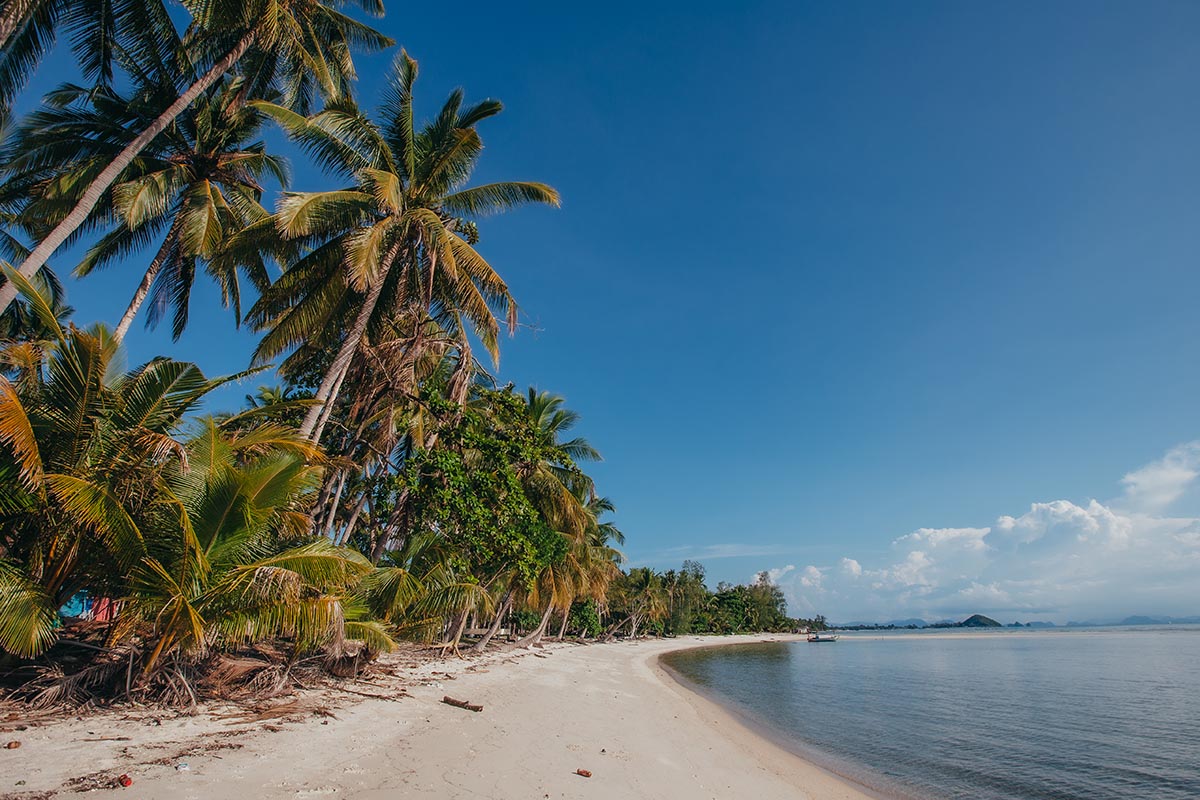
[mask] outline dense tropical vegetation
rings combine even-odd
[[[378,108],[364,112],[352,95],[353,53],[387,48],[392,41],[326,0],[185,0],[183,25],[157,0],[13,0],[0,13],[0,574],[0,667],[26,693],[48,702],[117,695],[191,699],[228,653],[262,660],[254,681],[302,662],[351,671],[402,640],[481,649],[498,639],[524,646],[548,638],[789,629],[783,596],[764,575],[750,585],[708,590],[698,563],[677,571],[621,570],[623,535],[610,519],[615,507],[585,472],[600,454],[573,431],[579,420],[558,395],[498,385],[488,370],[497,363],[502,332],[515,329],[517,306],[505,281],[481,252],[481,219],[527,204],[558,206],[557,191],[534,180],[472,184],[487,122],[503,110],[496,100],[471,103],[457,90],[425,122],[415,106],[417,62],[401,50]],[[139,316],[150,329],[169,317],[174,339],[187,327],[198,270],[216,282],[234,319],[262,335],[246,373],[212,378],[194,364],[161,357],[127,368],[122,343]],[[81,280],[100,268],[129,270],[130,299],[116,326],[74,324],[61,282],[47,263],[65,245],[83,248],[73,273]],[[71,38],[82,82],[56,87],[29,113],[15,119],[12,104],[60,33]],[[263,142],[267,128],[279,129],[339,187],[319,192],[290,187],[289,165]],[[201,414],[210,392],[235,380],[260,380],[272,368],[281,384],[262,386],[240,410]],[[380,16],[382,5],[360,0],[358,11]]]

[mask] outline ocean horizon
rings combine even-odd
[[[662,663],[684,683],[727,708],[746,724],[793,752],[890,800],[1151,800],[1181,800],[1200,796],[1200,636],[1199,625],[1029,629],[934,629],[843,633],[838,644],[817,646],[804,642],[776,642],[690,650],[663,656]]]

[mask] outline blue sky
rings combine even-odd
[[[1170,462],[1172,449],[1200,437],[1197,291],[1200,287],[1200,107],[1195,100],[1200,74],[1200,7],[1193,3],[690,3],[609,3],[591,13],[562,3],[478,5],[449,20],[441,7],[398,5],[381,26],[421,61],[421,98],[430,114],[452,86],[505,101],[507,112],[482,129],[488,148],[478,177],[545,180],[563,192],[562,210],[532,209],[481,224],[481,249],[510,282],[528,326],[504,345],[501,378],[562,393],[584,417],[582,431],[607,457],[594,474],[618,506],[631,561],[665,567],[700,556],[714,580],[746,580],[758,569],[777,569],[795,612],[815,610],[839,619],[992,611],[1003,617],[1062,619],[1106,611],[1116,581],[1138,580],[1148,591],[1113,613],[1200,613],[1194,582],[1158,570],[1149,554],[1169,552],[1157,536],[1180,537],[1174,560],[1200,574],[1200,547],[1187,524],[1166,529],[1136,520],[1200,517],[1200,493],[1191,492],[1192,450]],[[1034,503],[1065,502],[1086,512],[1092,499],[1127,516],[1148,563],[1135,577],[1107,569],[1123,560],[1068,527],[1053,560],[1079,559],[1095,568],[1065,576],[1036,567],[1039,554],[998,542],[997,520],[1035,514]],[[165,331],[130,336],[130,362],[161,352],[198,361],[210,374],[242,369],[253,344],[203,287],[194,296],[191,328],[177,347]],[[137,281],[135,265],[70,287],[79,320],[116,320]],[[997,534],[934,537],[1003,556],[904,572],[914,550],[936,562],[938,549],[913,531],[987,529]],[[1137,505],[1121,477],[1159,463],[1179,464],[1170,504]],[[374,98],[391,55],[359,60],[363,103]],[[295,158],[294,189],[328,185],[308,163]],[[43,69],[39,87],[69,76]]]

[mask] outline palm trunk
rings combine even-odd
[[[458,645],[465,630],[470,612],[465,610],[461,615],[452,638],[450,650],[458,657],[462,658]]]
[[[314,443],[318,441],[314,434],[327,404],[332,404],[335,400],[343,378],[359,348],[365,331],[379,298],[387,276],[399,250],[399,245],[395,245],[389,253],[376,280],[371,286],[351,330],[343,341],[338,353],[323,379],[314,398],[317,402],[309,408],[299,431],[300,437]]]
[[[335,404],[331,401],[326,403],[318,419],[313,435],[313,442],[319,442],[320,441],[326,426],[330,418]],[[350,364],[347,364],[346,369],[343,371],[334,384],[331,393],[331,397],[335,398],[340,395],[341,388],[350,369]]]
[[[466,403],[470,390],[469,367],[471,362],[469,345],[464,339],[460,344],[460,360],[451,376],[450,383],[450,401],[462,408]],[[411,491],[405,487],[397,498],[393,510],[383,531],[373,547],[370,561],[377,563],[385,551],[393,531],[405,515]],[[427,452],[435,446],[439,435],[437,426],[433,425],[421,444]]]
[[[374,563],[378,563],[387,550],[389,545],[395,537],[399,521],[403,517],[402,513],[410,495],[409,489],[405,488],[401,492],[396,501],[396,509],[384,525],[374,543],[370,559]]]
[[[86,220],[106,192],[141,152],[152,141],[238,62],[255,41],[258,32],[252,31],[243,36],[233,49],[198,79],[110,162],[90,184],[72,210],[30,254],[19,266],[17,272],[29,281],[44,266],[53,254]],[[14,282],[8,281],[0,289],[0,313],[7,309],[18,293]]]
[[[327,513],[326,525],[324,535],[331,539],[334,539],[334,530],[336,519],[336,515],[346,483],[348,470],[344,470],[340,473],[337,486],[332,503]]]
[[[554,609],[554,605],[552,601],[548,604],[537,628],[527,636],[517,641],[513,647],[530,647],[539,643],[548,625],[549,619]]]
[[[608,642],[614,638],[618,630],[633,619],[633,615],[631,614],[611,626],[602,636],[602,641]]]
[[[163,267],[178,236],[178,232],[182,222],[182,212],[175,217],[163,242],[144,275],[114,333],[114,340],[119,343],[123,341],[150,289],[157,275]]]
[[[368,498],[368,494],[365,489],[355,506],[347,523],[340,535],[336,538],[335,543],[339,545],[344,544],[351,536],[361,513],[366,504]]]
[[[559,643],[563,641],[569,618],[571,605],[573,604],[573,599],[571,603],[566,604],[566,609],[563,614],[563,620],[557,635],[555,638]]]
[[[511,608],[513,591],[510,588],[506,593],[495,618],[484,636],[476,643],[472,647],[472,652],[479,652],[483,651],[502,626],[504,619]]]

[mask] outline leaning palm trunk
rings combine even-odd
[[[459,644],[465,631],[468,620],[470,616],[470,611],[465,610],[459,616],[456,623],[452,637],[449,643],[449,649],[457,656],[461,658],[461,654],[459,650]]]
[[[554,609],[554,603],[551,601],[548,605],[536,629],[526,636],[516,642],[513,647],[530,647],[539,643],[544,634],[549,622],[550,617]]]
[[[511,609],[513,592],[511,587],[506,593],[494,620],[485,634],[472,648],[473,652],[482,652],[498,632],[502,625],[505,618]]]
[[[564,610],[562,622],[555,640],[559,642],[562,642],[564,638],[568,623],[570,614],[570,607],[573,603],[573,599],[571,602],[566,604],[566,610]]]
[[[368,324],[378,302],[384,283],[399,250],[399,243],[391,250],[370,288],[351,330],[343,341],[333,362],[325,374],[314,398],[315,402],[308,410],[299,431],[300,437],[316,443],[320,434],[316,426],[325,414],[325,408],[334,402],[345,374],[358,351]]]
[[[472,367],[472,360],[468,343],[465,337],[458,342],[460,357],[449,382],[449,401],[460,407],[465,406],[471,385],[470,379]],[[376,540],[371,555],[371,562],[377,563],[386,551],[392,539],[393,533],[398,527],[406,512],[411,493],[409,488],[405,487],[398,496],[387,524]],[[432,426],[421,444],[426,451],[432,450],[437,443],[439,434],[437,426]]]
[[[124,148],[97,176],[89,185],[70,213],[43,239],[18,268],[17,272],[29,281],[44,266],[52,255],[86,220],[106,192],[144,149],[185,110],[237,63],[253,44],[257,36],[257,31],[251,31],[243,36],[234,47],[183,93],[139,135]],[[17,295],[17,286],[9,280],[0,289],[0,312],[5,311]]]
[[[368,492],[364,490],[353,509],[350,518],[342,531],[334,536],[335,543],[340,545],[345,543],[350,539],[361,513],[366,505],[368,498]]]
[[[633,615],[632,614],[614,623],[604,634],[601,640],[606,642],[611,641],[616,635],[620,628],[633,619]]]
[[[131,326],[155,279],[165,263],[178,236],[182,220],[182,214],[177,214],[167,235],[143,277],[114,333],[114,339],[118,342],[122,342]]]

